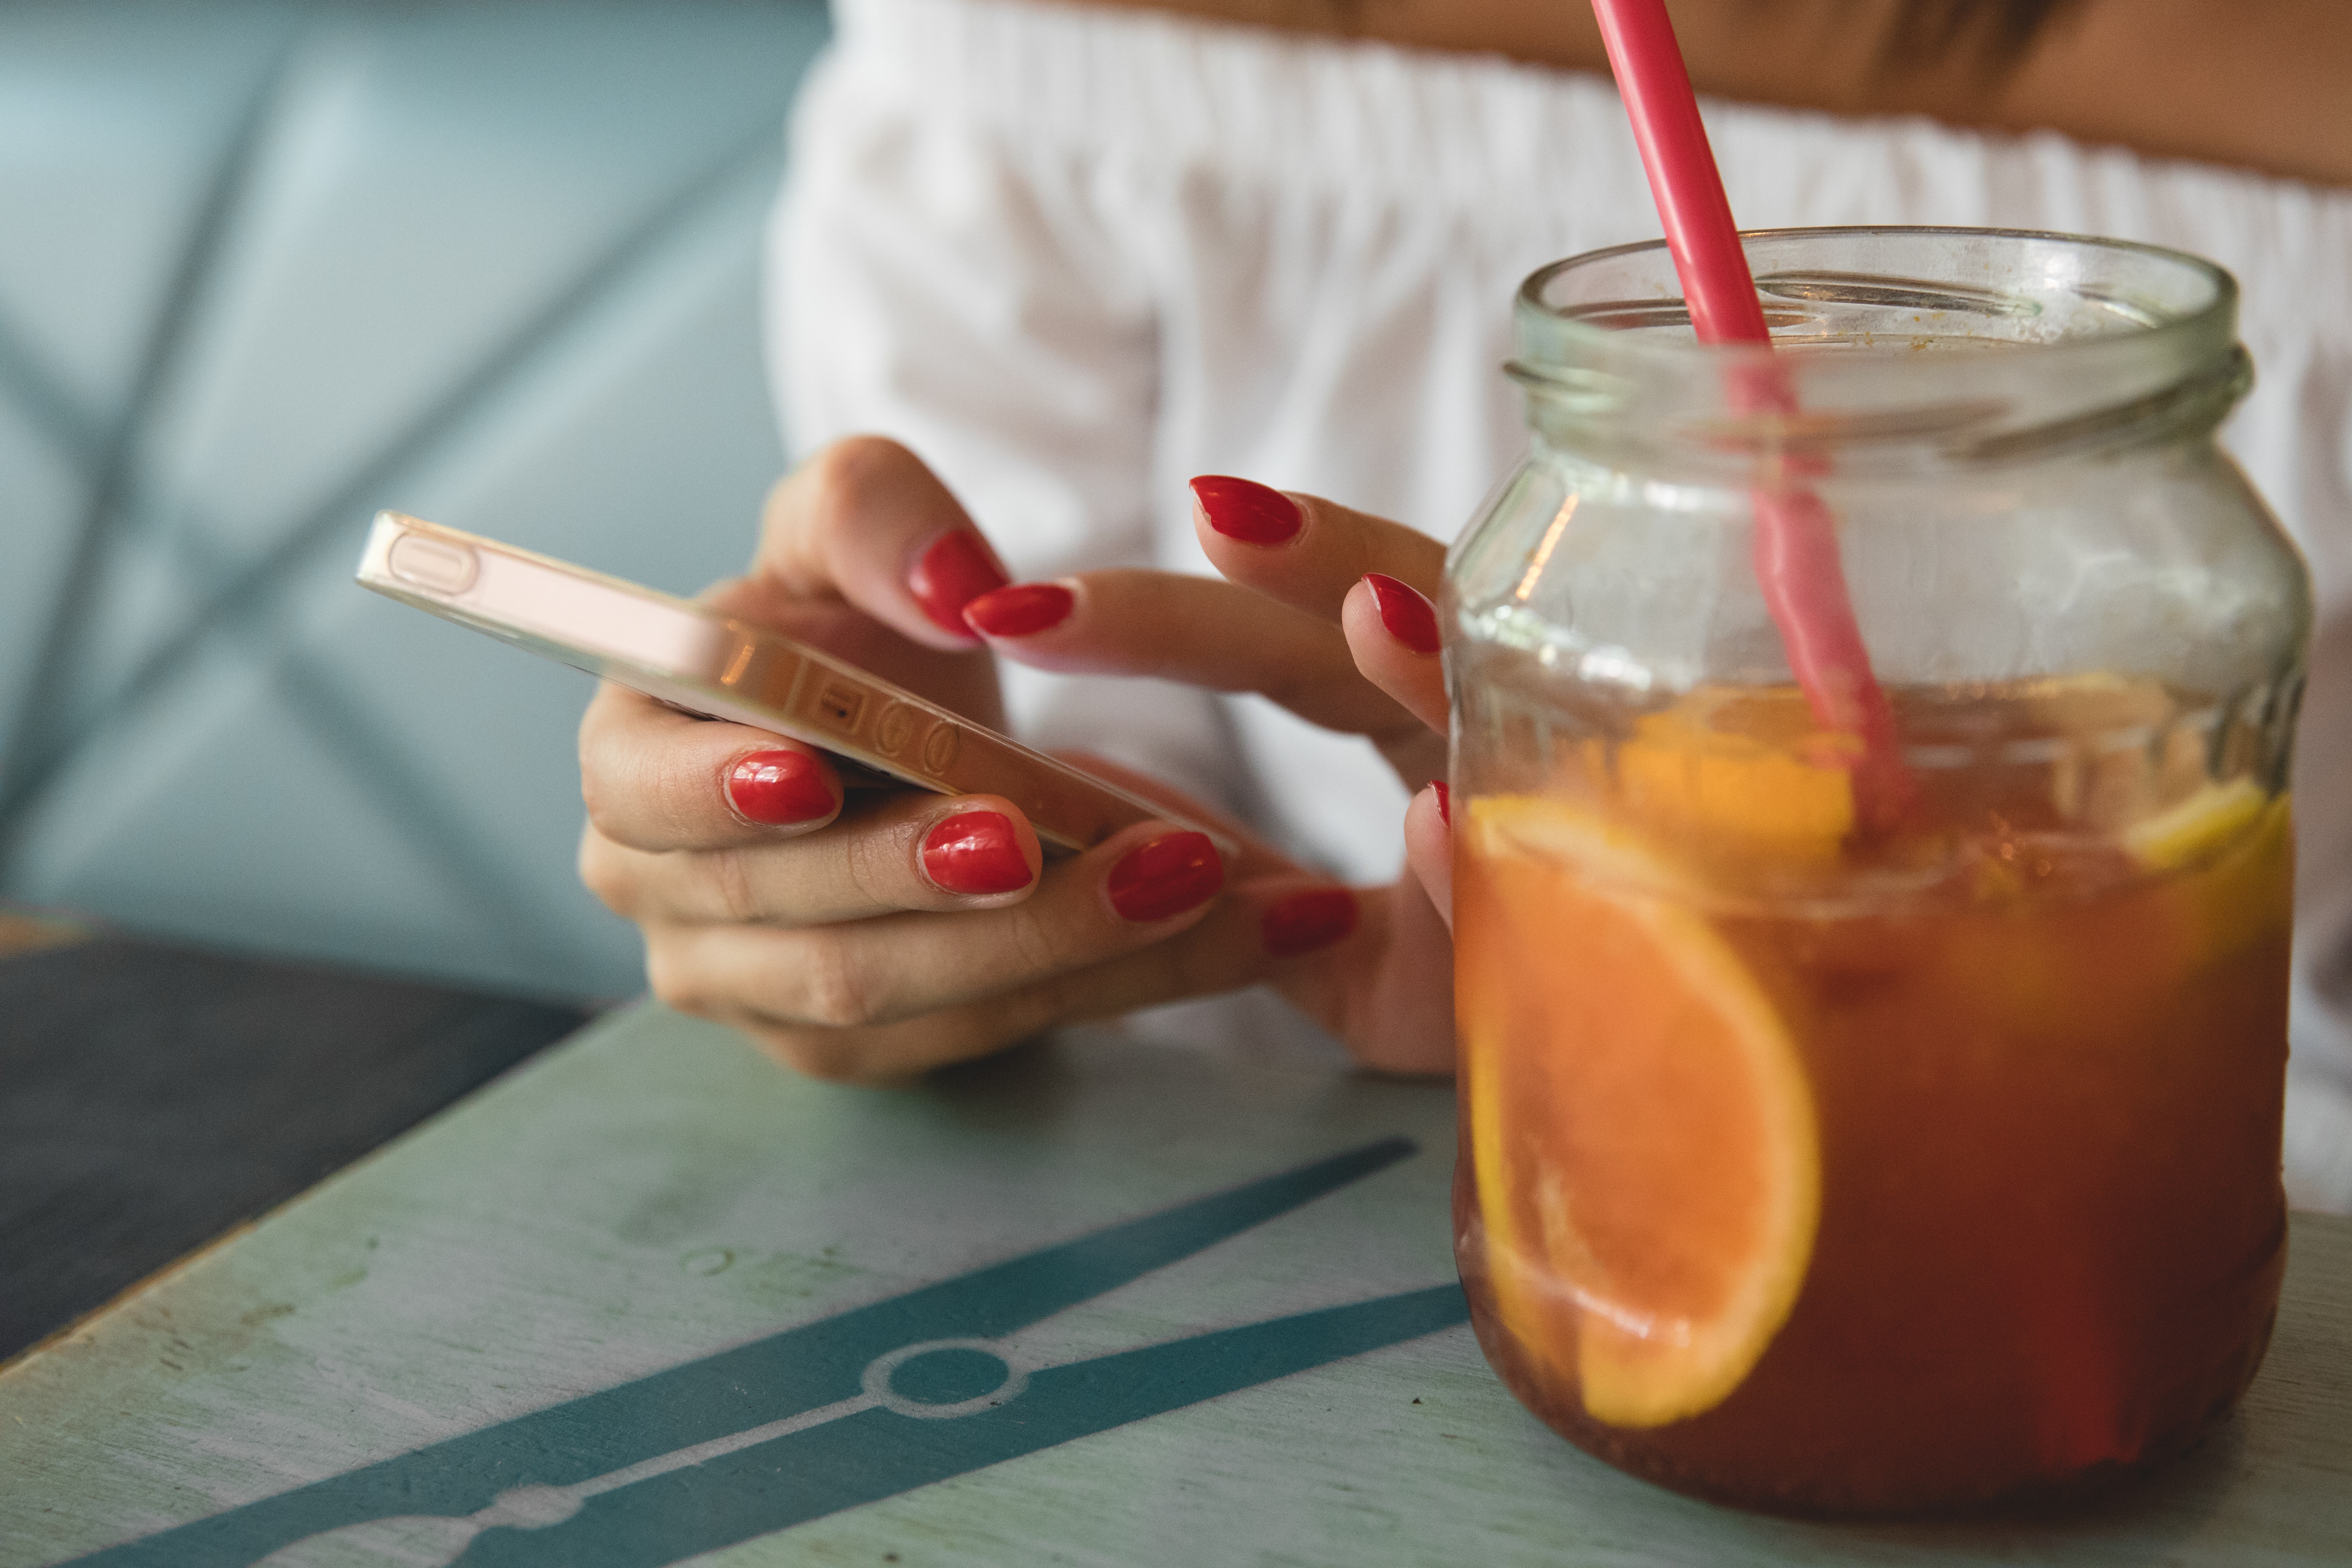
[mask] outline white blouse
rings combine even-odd
[[[1546,260],[1659,232],[1623,110],[1606,79],[1472,58],[1288,37],[1145,12],[988,0],[836,0],[837,40],[798,100],[786,193],[772,226],[767,319],[777,398],[796,450],[863,430],[901,438],[943,474],[1022,580],[1119,563],[1207,571],[1190,525],[1189,476],[1226,472],[1328,497],[1450,539],[1525,448],[1518,396],[1496,369],[1509,354],[1508,303],[1522,278]],[[2243,287],[2242,331],[2259,379],[2224,439],[2307,554],[2322,614],[2298,758],[2299,937],[2288,1127],[2289,1190],[2305,1205],[2352,1210],[2352,194],[2036,135],[1994,137],[1915,120],[1857,121],[1717,101],[1706,116],[1735,212],[1747,227],[1854,224],[1990,225],[2113,235],[2198,252],[2231,268]],[[1011,697],[1026,735],[1118,753],[1250,816],[1304,857],[1365,881],[1394,874],[1404,795],[1364,744],[1314,730],[1258,700],[1019,672]]]

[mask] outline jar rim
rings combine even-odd
[[[2189,252],[2147,243],[2062,231],[1968,226],[1853,225],[1740,230],[1743,250],[1786,242],[1853,240],[1882,237],[2007,240],[2047,243],[2121,256],[2132,256],[2180,268],[2207,284],[2210,295],[2197,308],[2109,334],[2021,342],[2016,347],[2045,355],[2069,353],[2122,340],[2142,342],[2208,336],[2218,323],[2225,333],[2233,333],[2239,287],[2228,269]],[[1595,321],[1586,312],[1559,309],[1544,299],[1546,288],[1568,273],[1589,271],[1601,263],[1647,254],[1668,254],[1667,241],[1661,237],[1586,251],[1544,265],[1524,279],[1516,302],[1520,312],[1538,318],[1570,342],[1608,346],[1612,353],[1655,355],[1660,365],[1685,366],[1759,352],[1762,345],[1700,343],[1648,337]],[[1679,294],[1654,301],[1661,306],[1683,303]],[[1776,275],[1759,275],[1759,291]]]
[[[1547,265],[1526,279],[1515,305],[1518,356],[1507,369],[1528,392],[1528,419],[1540,439],[1574,449],[1698,453],[1731,463],[1814,451],[1850,466],[2021,459],[2216,426],[2250,384],[2248,363],[2236,340],[2237,282],[2223,268],[2187,253],[2132,241],[2024,229],[1907,225],[1748,230],[1741,236],[1773,335],[1769,343],[1698,344],[1666,244],[1659,239],[1591,251]],[[1785,392],[1766,406],[1734,392],[1761,376]]]

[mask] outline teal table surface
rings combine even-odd
[[[2193,1456],[2131,1491],[2059,1517],[1865,1527],[1800,1523],[1710,1507],[1633,1480],[1572,1449],[1525,1414],[1487,1371],[1465,1321],[1447,1241],[1454,1104],[1449,1089],[1358,1077],[1257,1009],[1198,1008],[1118,1029],[1081,1030],[904,1089],[859,1089],[796,1079],[725,1031],[646,1005],[612,1016],[0,1372],[0,1568],[65,1563],[184,1568],[236,1565],[956,1563],[2230,1564],[2352,1563],[2352,1223],[2299,1215],[2274,1347],[2238,1415]]]

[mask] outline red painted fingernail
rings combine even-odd
[[[991,637],[1014,637],[1031,636],[1060,624],[1069,616],[1075,605],[1075,595],[1069,588],[1055,582],[1012,585],[982,595],[963,606],[962,617],[971,629]]]
[[[1012,821],[1002,812],[976,810],[954,814],[937,824],[923,840],[921,858],[925,873],[935,885],[950,893],[979,896],[1009,892],[1028,885],[1034,876]]]
[[[1265,545],[1282,543],[1296,535],[1303,525],[1303,515],[1297,503],[1278,490],[1244,479],[1218,476],[1198,476],[1189,482],[1204,516],[1217,532],[1241,542]]]
[[[1162,835],[1130,850],[1113,866],[1107,882],[1107,893],[1116,911],[1127,921],[1144,923],[1166,919],[1202,904],[1223,888],[1224,868],[1210,837],[1195,830]]]
[[[1434,608],[1427,598],[1403,582],[1381,573],[1369,573],[1362,579],[1371,587],[1382,624],[1393,638],[1418,654],[1434,654],[1440,651],[1441,640]]]
[[[964,606],[978,596],[1006,585],[1010,579],[994,561],[979,534],[960,527],[942,535],[922,552],[908,574],[908,586],[928,616],[943,629],[965,637],[972,635],[961,617]]]
[[[1443,781],[1433,781],[1432,784],[1442,822],[1450,827],[1451,822],[1449,784]]]
[[[1262,917],[1262,935],[1266,951],[1275,957],[1295,957],[1331,945],[1353,932],[1359,921],[1355,895],[1346,889],[1318,889],[1291,895],[1268,907]]]
[[[735,810],[748,821],[775,826],[802,823],[824,817],[834,812],[837,801],[816,760],[797,752],[778,750],[751,752],[737,761],[727,776],[724,788]]]

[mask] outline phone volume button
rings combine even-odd
[[[877,721],[875,734],[875,747],[886,755],[896,756],[906,751],[914,735],[918,719],[917,711],[907,704],[894,700],[885,708]]]
[[[961,731],[955,723],[943,720],[938,722],[925,738],[920,760],[925,772],[936,777],[943,773],[955,759],[960,749]]]

